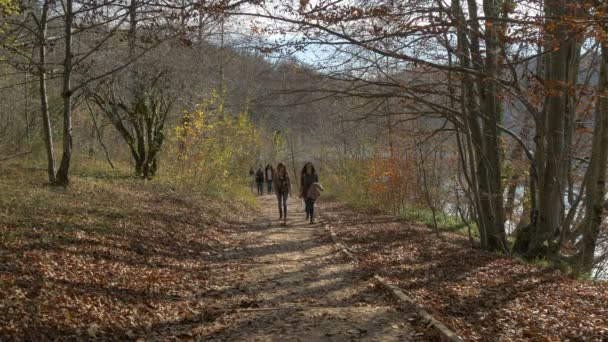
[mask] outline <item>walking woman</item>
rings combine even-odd
[[[278,200],[278,204],[280,217],[279,219],[283,219],[286,224],[287,218],[287,198],[291,191],[291,184],[289,176],[286,167],[282,162],[277,165],[276,172],[274,175],[274,187],[276,195]]]
[[[255,176],[255,172],[252,166],[251,168],[250,166],[249,175],[251,179],[251,191],[254,192]]]
[[[255,175],[255,179],[257,186],[257,190],[259,196],[263,195],[264,187],[264,172],[261,165],[260,164],[258,170]]]
[[[308,221],[310,218],[310,224],[314,223],[314,199],[308,198],[309,190],[313,183],[319,183],[319,178],[314,167],[312,163],[307,162],[304,166],[301,172],[301,176],[300,193],[301,197],[305,200],[306,218]]]
[[[269,164],[268,164],[265,169],[265,179],[267,184],[267,188],[268,194],[271,194],[273,189],[273,180],[275,171],[273,167]]]

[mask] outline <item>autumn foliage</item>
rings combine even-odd
[[[247,173],[251,163],[260,147],[260,130],[252,124],[247,111],[243,111],[239,113],[231,113],[225,110],[223,98],[214,91],[209,96],[192,110],[185,110],[182,125],[176,127],[173,136],[171,176],[177,181],[190,186],[194,185],[208,192],[242,191],[246,184]]]

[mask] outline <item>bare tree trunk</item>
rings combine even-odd
[[[28,78],[29,74],[26,70],[26,72],[24,72],[24,102],[25,124],[25,131],[26,137],[28,140],[30,139],[31,131],[29,113],[29,83]]]
[[[463,160],[463,168],[470,168],[470,187],[475,208],[474,212],[478,226],[481,246],[486,249],[488,245],[487,232],[487,226],[488,222],[486,213],[483,204],[478,176],[479,172],[478,167],[481,154],[481,132],[477,116],[479,105],[477,100],[479,97],[479,90],[476,83],[469,74],[465,73],[462,75],[461,98],[461,108],[466,139],[465,144],[466,148],[460,156],[467,160]],[[460,6],[460,1],[454,1],[452,4],[456,16],[460,19],[461,25],[458,29],[458,47],[461,56],[460,61],[460,65],[465,68],[479,67],[478,63],[481,58],[479,50],[479,38],[475,35],[471,35],[470,45],[466,27],[461,26],[466,22],[463,9]],[[469,13],[477,13],[477,6],[474,0],[467,0]],[[472,26],[474,30],[480,28],[476,20],[472,20]]]
[[[459,1],[452,1],[452,10],[459,19],[458,36],[458,49],[460,53],[460,63],[462,67],[480,70],[489,77],[477,76],[475,80],[468,74],[462,74],[462,106],[464,129],[467,134],[467,152],[472,184],[471,190],[474,196],[481,246],[486,249],[508,252],[504,227],[504,208],[502,188],[501,152],[499,142],[499,125],[502,111],[498,91],[499,62],[498,58],[500,50],[498,20],[502,5],[502,0],[483,0],[483,8],[487,23],[485,30],[485,59],[482,55],[478,32],[482,32],[477,15],[478,7],[476,0],[466,0],[468,7],[469,21],[465,16]]]
[[[107,161],[113,170],[114,169],[115,169],[108,150],[107,147],[103,141],[103,139],[101,131],[99,128],[95,115],[88,101],[86,101],[87,107],[91,116],[93,124],[99,144],[100,144],[104,152]]]
[[[295,184],[300,184],[299,181],[299,176],[297,172],[295,156],[295,152],[294,147],[295,143],[293,140],[294,138],[291,132],[288,135],[288,143],[290,151],[290,157],[292,162],[292,166],[294,174],[293,178],[295,182]],[[301,190],[302,189],[298,190],[301,191]]]
[[[566,92],[565,117],[565,121],[564,144],[566,160],[563,164],[564,170],[564,188],[567,189],[567,197],[570,208],[576,200],[574,189],[575,184],[572,175],[572,145],[574,129],[574,123],[576,116],[576,112],[577,98],[575,86],[577,84],[581,58],[580,54],[582,41],[577,36],[573,36],[567,47],[568,51],[567,62],[567,86],[573,87]],[[563,226],[564,220],[562,218],[562,225],[561,229],[568,229],[569,227]],[[580,16],[577,12],[575,16]]]
[[[55,167],[54,148],[52,126],[48,106],[46,74],[46,44],[48,12],[49,8],[49,0],[43,2],[40,21],[39,50],[39,85],[41,112],[43,120],[43,124],[45,143],[47,158],[47,171],[50,183],[55,183]]]
[[[515,209],[515,201],[517,189],[522,182],[521,175],[518,171],[519,170],[515,170],[510,178],[509,183],[507,190],[507,195],[505,205],[505,219],[513,221],[513,213]],[[523,161],[524,157],[524,147],[520,144],[516,144],[511,154],[511,161]],[[521,137],[524,141],[528,140],[530,132],[531,126],[531,121],[526,119],[522,128]],[[529,215],[529,212],[526,212],[526,215]],[[522,212],[522,217],[524,214]]]
[[[129,60],[132,60],[135,51],[135,47],[137,28],[137,0],[131,0],[129,6],[129,20],[128,43],[128,56]]]
[[[539,160],[541,165],[540,182],[538,191],[538,220],[528,248],[527,255],[532,256],[546,256],[552,250],[556,249],[553,238],[562,229],[564,214],[564,193],[567,177],[564,166],[568,161],[566,122],[568,106],[568,93],[566,87],[569,79],[568,70],[570,55],[575,39],[570,39],[558,49],[553,48],[557,40],[566,38],[568,28],[566,23],[557,22],[555,31],[547,33],[550,38],[545,49],[549,51],[544,57],[545,75],[545,81],[548,87],[545,96],[544,118],[541,124],[540,130],[544,136],[544,141],[539,142],[545,146],[544,160]],[[565,15],[570,1],[566,0],[546,2],[545,9],[547,18],[560,18]]]
[[[418,153],[418,158],[419,162],[417,164],[419,170],[422,175],[423,185],[425,192],[425,199],[429,208],[432,213],[433,225],[434,231],[437,237],[440,238],[440,235],[436,217],[436,210],[432,200],[427,179],[426,169],[425,162],[425,158],[421,147],[421,143],[416,141],[415,138],[416,149]]]
[[[484,133],[482,123],[479,121],[485,116],[479,110],[487,110],[486,97],[488,95],[484,88],[484,82],[481,77],[477,77],[476,83],[475,92],[471,91],[465,95],[468,99],[468,128],[471,138],[471,144],[474,149],[474,163],[471,168],[475,174],[476,190],[479,203],[479,208],[477,211],[479,216],[481,243],[482,247],[486,249],[492,249],[492,241],[494,233],[495,217],[492,206],[491,195],[492,191],[490,187],[488,169],[489,161],[487,157],[488,150],[486,144],[488,139],[484,139]],[[473,33],[470,38],[471,42],[470,46],[472,67],[482,70],[484,69],[483,59],[481,53],[479,37]],[[468,8],[471,19],[474,32],[481,32],[477,18],[478,8],[475,0],[468,0]],[[487,118],[484,123],[489,124],[489,120]],[[474,101],[474,96],[479,100]]]
[[[64,60],[63,83],[63,90],[62,94],[63,102],[63,154],[60,167],[57,173],[56,181],[58,185],[67,186],[69,183],[69,170],[72,153],[72,91],[71,86],[72,62],[72,34],[73,12],[72,5],[74,0],[65,0],[65,53]]]
[[[465,187],[459,175],[458,180],[462,188],[469,203],[469,212],[473,214],[476,219],[478,216],[476,212],[478,208],[476,201],[471,193],[471,188],[473,188],[473,183],[469,174],[467,167],[467,160],[471,157],[467,158],[466,152],[463,147],[463,143],[461,142],[460,133],[458,127],[459,126],[455,126],[456,132],[456,138],[460,162],[462,173],[467,183],[467,187]],[[463,214],[459,201],[460,203],[458,192],[456,189],[457,209],[462,221],[467,225],[468,230],[469,240],[471,244],[471,248],[475,246],[474,241],[472,237],[471,231],[471,227],[466,216]],[[477,230],[481,230],[479,226]]]
[[[581,274],[590,274],[593,268],[596,245],[603,217],[606,188],[606,170],[608,162],[608,100],[605,96],[600,95],[596,104],[598,107],[596,114],[591,157],[589,165],[590,176],[588,192],[585,198],[585,215],[583,223],[583,237],[581,247],[577,257],[577,272]],[[600,72],[599,89],[598,94],[604,94],[608,89],[608,49],[603,43],[601,48],[602,54]]]
[[[498,125],[502,119],[502,110],[498,92],[497,80],[499,76],[499,63],[498,59],[500,47],[498,39],[499,22],[492,19],[498,19],[502,8],[502,0],[484,0],[484,14],[489,18],[486,27],[486,54],[485,65],[486,73],[491,77],[486,77],[482,84],[482,107],[484,111],[484,119],[483,132],[485,159],[487,163],[486,177],[488,202],[490,206],[488,233],[488,245],[489,249],[508,252],[505,233],[503,201],[501,151],[499,143],[499,132]]]

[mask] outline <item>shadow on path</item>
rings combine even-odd
[[[264,222],[259,221],[258,229],[247,229],[244,234],[249,235],[246,239],[256,243],[239,247],[226,255],[229,259],[247,262],[248,266],[237,274],[227,275],[233,279],[238,278],[226,292],[233,292],[237,288],[245,288],[240,308],[218,320],[218,330],[206,337],[212,341],[412,341],[413,329],[402,322],[407,322],[407,315],[388,305],[381,292],[375,289],[370,280],[356,271],[354,267],[335,247],[327,238],[327,233],[319,223],[312,225],[306,222],[301,201],[290,198],[290,215],[286,226],[276,219],[276,199],[272,196],[260,197]]]

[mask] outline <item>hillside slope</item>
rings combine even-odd
[[[45,171],[14,168],[0,169],[0,300],[0,336],[31,340],[84,337],[129,338],[152,332],[158,336],[178,334],[170,330],[191,321],[208,319],[199,313],[207,312],[206,307],[214,305],[213,298],[201,301],[205,291],[215,286],[213,272],[225,249],[233,247],[236,242],[236,228],[247,223],[252,209],[239,204],[175,192],[161,184],[126,178],[104,179],[76,177],[70,189],[50,187],[42,184]]]
[[[339,238],[360,258],[359,271],[365,274],[378,274],[397,285],[419,304],[465,339],[475,341],[608,341],[608,282],[595,283],[573,279],[558,271],[520,261],[510,256],[472,249],[465,237],[454,233],[442,233],[442,239],[438,239],[430,228],[394,217],[369,214],[334,202],[328,202],[321,208],[323,216],[336,232]]]

